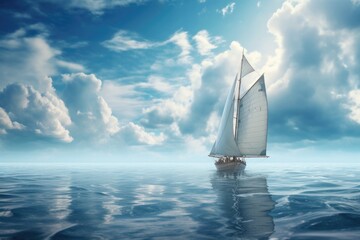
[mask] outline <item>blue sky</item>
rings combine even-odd
[[[216,135],[220,116],[227,92],[239,66],[242,48],[257,71],[255,75],[265,74],[270,109],[268,154],[278,158],[309,156],[328,157],[348,156],[353,159],[357,156],[360,136],[360,92],[359,88],[360,34],[360,4],[358,0],[274,1],[157,0],[85,0],[63,1],[49,0],[25,1],[3,1],[0,5],[0,150],[9,156],[28,152],[49,158],[66,153],[81,155],[111,156],[115,158],[119,153],[141,158],[145,155],[157,158],[196,156],[206,158]],[[250,86],[250,80],[243,85]]]

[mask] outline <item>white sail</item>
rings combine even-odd
[[[225,104],[220,124],[218,135],[211,151],[210,156],[217,157],[223,156],[230,157],[266,157],[268,119],[268,107],[265,84],[264,75],[260,77],[244,95],[240,99],[240,91],[242,78],[255,70],[243,55],[239,79],[236,78],[231,88]],[[237,164],[242,161],[238,159],[225,158],[227,159],[221,159],[214,164],[221,170],[220,166],[230,166],[232,163]]]
[[[210,156],[240,156],[239,149],[235,141],[233,129],[233,125],[234,103],[234,91],[237,79],[236,77],[234,82],[227,97],[226,101],[222,115],[218,134],[215,142],[211,151]]]
[[[240,78],[242,78],[248,74],[254,71],[254,69],[250,64],[244,55],[241,57],[243,57],[241,67],[241,74]]]
[[[240,101],[240,110],[238,114],[237,144],[240,151],[241,156],[266,156],[267,135],[268,119],[268,108],[265,84],[264,80],[264,76],[263,74],[245,94]]]

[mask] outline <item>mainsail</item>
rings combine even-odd
[[[266,92],[264,78],[263,74],[245,94],[240,101],[240,111],[238,115],[238,130],[237,137],[238,135],[237,144],[241,153],[241,155],[245,156],[249,155],[256,156],[266,156],[267,129],[268,117],[268,110]]]
[[[259,78],[241,98],[240,95],[241,79],[255,70],[252,67],[243,54],[239,79],[235,78],[226,100],[221,120],[217,138],[209,155],[212,156],[260,157],[266,156],[268,117],[268,108],[265,84],[264,75]],[[233,124],[234,110],[235,112],[235,130]],[[236,85],[239,87],[235,90]],[[236,102],[236,111],[235,108],[235,100]]]

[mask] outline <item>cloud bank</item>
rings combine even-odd
[[[357,43],[360,39],[360,34],[357,30],[360,26],[359,16],[360,6],[350,1],[288,1],[272,16],[268,23],[269,30],[275,36],[278,46],[276,53],[264,68],[269,80],[270,110],[270,136],[274,136],[279,141],[328,140],[349,136],[357,136],[360,132],[359,125],[356,124],[357,114],[357,99],[354,95],[359,87],[359,69],[355,66],[359,64],[360,49]]]
[[[101,73],[96,75],[84,66],[76,62],[66,61],[62,49],[49,40],[51,32],[44,24],[31,24],[0,38],[0,70],[3,74],[0,83],[0,138],[2,142],[29,141],[55,142],[68,145],[80,143],[92,145],[108,143],[121,146],[130,145],[171,146],[175,149],[196,147],[202,151],[209,149],[216,135],[225,97],[239,67],[243,46],[237,41],[225,42],[219,37],[212,36],[207,29],[197,29],[193,32],[181,30],[176,31],[161,40],[149,40],[136,33],[123,30],[114,31],[112,38],[99,40],[98,44],[113,56],[125,58],[135,52],[146,59],[147,50],[153,49],[154,58],[147,58],[147,69],[140,64],[134,76],[121,76],[117,79],[100,79]],[[360,6],[357,1],[300,1],[288,0],[268,20],[268,29],[278,45],[271,55],[265,56],[254,50],[244,50],[250,62],[264,72],[268,91],[270,115],[269,130],[269,139],[272,144],[307,143],[311,144],[348,138],[358,138],[360,131],[359,67],[360,43]],[[84,1],[65,2],[64,7],[70,9],[84,8],[94,14],[104,14],[105,9],[139,3],[144,1]],[[223,16],[233,12],[235,3],[231,3],[220,11]],[[252,81],[244,81],[244,86],[249,87]]]

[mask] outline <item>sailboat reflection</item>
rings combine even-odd
[[[233,237],[264,239],[268,238],[274,232],[274,223],[272,217],[268,214],[274,207],[274,202],[271,198],[267,186],[267,181],[265,177],[257,175],[248,175],[243,172],[235,173],[231,172],[215,172],[211,179],[211,183],[218,196],[217,201],[221,210],[223,211],[223,216],[226,220],[225,230],[224,232],[227,237]]]

